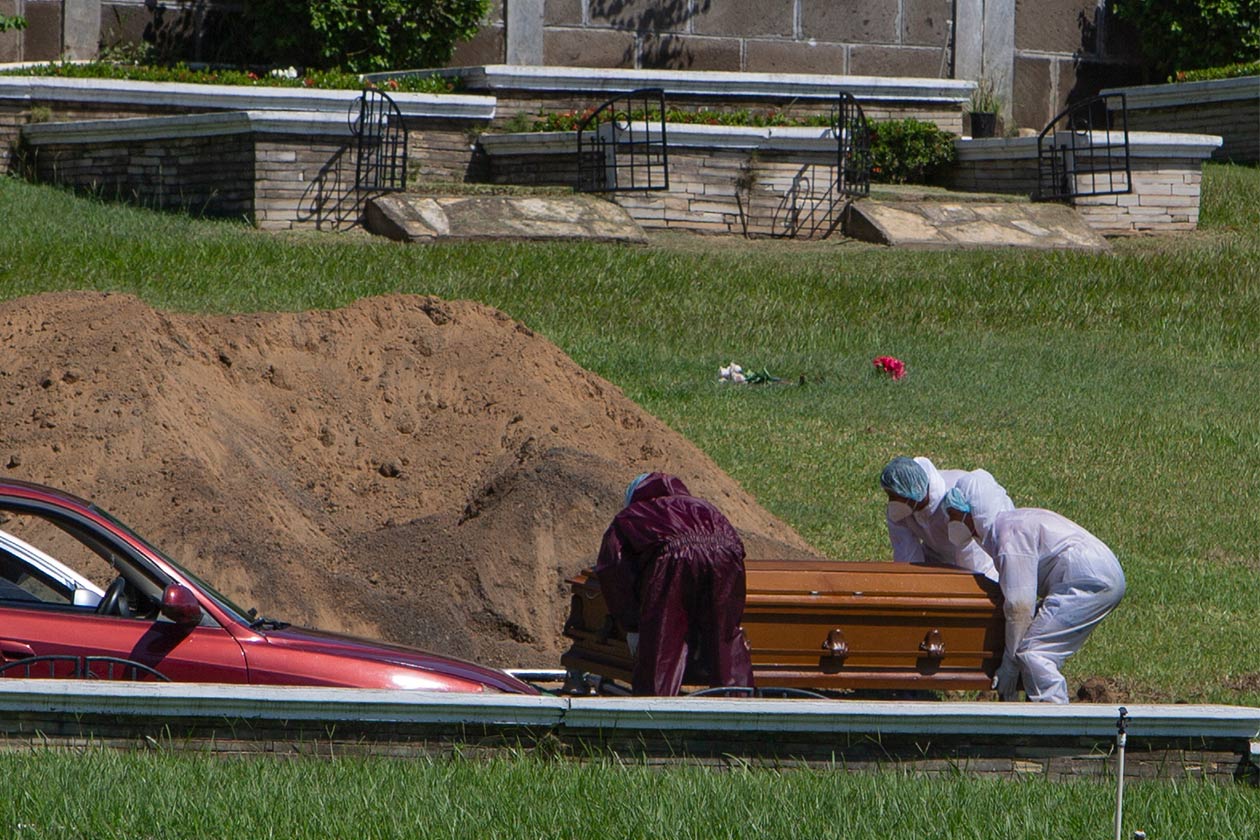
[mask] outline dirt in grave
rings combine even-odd
[[[240,604],[273,618],[402,643],[500,666],[558,667],[569,600],[565,578],[593,564],[603,530],[619,508],[625,483],[638,472],[661,469],[682,476],[693,492],[716,503],[740,530],[751,558],[818,556],[798,534],[763,508],[699,449],[633,403],[617,387],[574,363],[557,346],[503,313],[479,303],[400,295],[364,299],[341,310],[221,316],[178,314],[156,310],[134,296],[73,291],[0,302],[0,475],[48,484],[91,499]]]

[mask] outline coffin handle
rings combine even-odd
[[[945,645],[942,635],[938,629],[932,629],[926,634],[924,640],[919,644],[919,649],[924,652],[926,658],[936,660],[940,660],[944,658],[945,654]]]
[[[849,648],[842,629],[838,628],[834,628],[828,634],[826,639],[821,646],[826,655],[837,658],[843,658],[847,656],[849,652]]]

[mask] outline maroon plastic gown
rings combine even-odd
[[[628,505],[615,517],[604,535],[595,571],[609,609],[626,631],[641,634],[631,685],[636,695],[672,696],[678,694],[685,673],[712,686],[753,686],[751,659],[740,625],[745,605],[744,547],[732,524],[710,503],[691,495],[681,480],[669,474],[651,473],[635,490]]]

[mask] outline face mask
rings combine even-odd
[[[971,530],[963,521],[949,521],[947,528],[947,532],[950,543],[956,547],[961,548],[965,546],[974,538]]]
[[[901,521],[910,516],[912,512],[911,506],[905,502],[897,500],[887,502],[887,515],[890,521],[897,522]]]

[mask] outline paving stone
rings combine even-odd
[[[541,240],[585,240],[631,242],[646,242],[643,231],[624,209],[611,202],[588,196],[428,196],[393,194],[370,199],[366,204],[365,227],[370,231],[399,241],[428,242],[439,240],[505,239]]]
[[[979,202],[897,202],[865,200],[853,203],[845,222],[845,234],[851,237],[887,245],[951,247],[986,247],[1009,246],[1048,249],[1058,248],[1103,251],[1109,248],[1102,236],[1090,228],[1073,208],[1055,204],[1029,204],[1010,202],[987,204]]]

